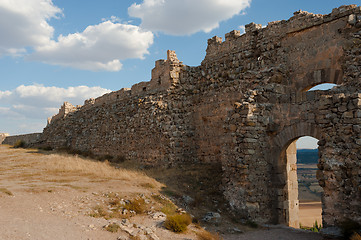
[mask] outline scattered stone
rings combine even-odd
[[[165,214],[162,212],[155,212],[155,213],[151,215],[153,219],[162,220],[164,221],[166,218],[166,214]]]
[[[189,205],[193,203],[194,201],[195,200],[191,197],[187,195],[183,195],[182,197],[183,201],[186,205]]]
[[[221,218],[221,215],[219,213],[215,212],[208,212],[203,218],[202,220],[205,222],[209,222],[216,223],[220,222]]]
[[[116,239],[119,240],[129,240],[129,238],[125,236],[120,236]]]

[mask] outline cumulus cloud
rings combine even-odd
[[[42,85],[34,85],[26,86],[22,85],[11,91],[0,91],[0,118],[20,118],[29,119],[27,118],[46,120],[46,118],[56,114],[58,110],[64,101],[68,101],[75,105],[83,104],[84,100],[93,97],[97,97],[109,92],[110,90],[99,87],[95,87],[81,86],[65,88],[53,87],[46,87]]]
[[[62,15],[62,11],[49,0],[0,0],[0,30],[1,34],[0,43],[0,56],[8,55],[15,56],[23,56],[31,52],[30,56],[25,57],[29,60],[40,61],[47,64],[57,65],[92,71],[119,71],[122,67],[121,60],[132,58],[138,58],[142,59],[148,53],[148,49],[153,43],[153,33],[149,31],[144,31],[140,27],[129,24],[121,24],[116,16],[112,16],[98,25],[90,25],[82,32],[73,33],[65,36],[61,35],[56,39],[53,38],[54,28],[47,22],[52,18],[56,18]]]
[[[220,22],[231,18],[236,15],[241,13],[244,9],[250,6],[251,0],[185,0],[181,1],[177,0],[145,0],[140,4],[135,3],[128,8],[128,12],[131,17],[139,18],[142,20],[141,27],[154,31],[159,31],[173,35],[189,35],[200,31],[209,32],[218,27]]]
[[[241,34],[245,33],[245,25],[241,25],[240,27],[239,25],[240,32]]]
[[[0,3],[0,30],[1,34],[0,43],[0,55],[10,55],[15,56],[26,52],[26,47],[40,46],[48,44],[53,35],[54,30],[53,27],[48,24],[48,20],[62,14],[62,12],[58,7],[54,6],[51,0],[2,0]]]
[[[132,58],[144,58],[144,54],[148,54],[148,49],[153,43],[153,33],[149,31],[144,31],[140,28],[133,25],[118,23],[111,21],[106,21],[96,25],[88,26],[83,32],[71,34],[64,36],[60,35],[56,41],[52,41],[47,45],[34,48],[37,51],[31,55],[28,59],[41,61],[45,63],[70,67],[87,70],[98,71],[104,70],[107,71],[119,71],[122,67],[120,60]]]

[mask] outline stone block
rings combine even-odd
[[[349,15],[348,19],[348,23],[351,25],[355,25],[357,21],[357,18],[355,14],[350,14],[352,15]]]

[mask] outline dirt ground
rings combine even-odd
[[[312,227],[316,220],[318,224],[322,224],[322,203],[320,202],[300,202],[299,209],[299,221],[302,226],[311,227]]]
[[[200,239],[197,234],[204,230],[192,224],[186,233],[176,234],[165,229],[163,225],[164,219],[156,217],[157,208],[151,196],[158,195],[163,185],[143,173],[113,168],[108,164],[84,159],[26,149],[15,149],[0,144],[0,240],[22,240],[75,239],[97,239],[101,240],[114,239]],[[123,199],[132,199],[140,195],[149,202],[149,209],[146,214],[127,217],[127,223],[118,232],[114,233],[105,230],[104,226],[115,221],[121,225],[121,219],[116,220],[90,216],[97,206],[107,205],[109,196],[116,196]],[[249,231],[239,234],[223,234],[223,238],[227,240],[242,239],[289,239],[296,240],[311,239],[315,240],[322,239],[321,235],[283,228],[263,228],[255,231]],[[139,236],[134,233],[135,229],[139,232],[148,232]]]

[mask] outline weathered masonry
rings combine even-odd
[[[50,120],[41,137],[41,144],[56,147],[69,147],[102,155],[108,154],[124,156],[129,159],[151,165],[167,164],[171,165],[184,162],[222,163],[223,176],[222,189],[231,206],[240,218],[249,219],[263,223],[279,223],[298,227],[298,199],[294,140],[302,136],[311,136],[319,139],[319,160],[317,178],[324,191],[322,200],[323,210],[323,223],[325,227],[337,226],[347,218],[361,223],[361,21],[361,8],[353,5],[336,8],[328,16],[299,11],[288,20],[272,22],[266,27],[252,23],[247,25],[245,35],[236,30],[226,34],[225,42],[220,37],[209,38],[206,56],[199,67],[189,67],[180,62],[173,51],[168,51],[167,60],[158,60],[152,72],[152,81],[137,84],[130,89],[123,89],[85,102],[84,106],[75,106],[65,103],[58,114]],[[322,83],[333,83],[338,85],[331,90],[306,92],[309,88]]]

